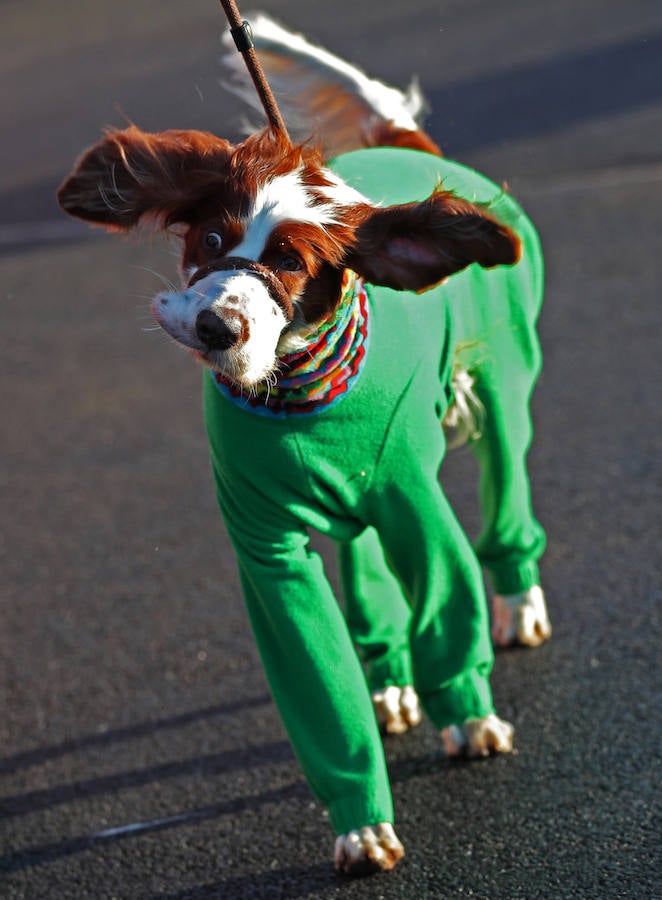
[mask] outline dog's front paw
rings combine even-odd
[[[337,870],[352,876],[359,876],[392,869],[404,855],[404,848],[390,823],[380,823],[353,830],[338,837],[335,844],[335,866]]]
[[[387,733],[400,734],[417,725],[421,722],[422,715],[418,696],[413,687],[408,685],[401,687],[391,685],[380,691],[372,692],[372,700],[380,727],[384,729]]]
[[[441,731],[441,735],[445,751],[448,756],[465,756],[471,758],[486,757],[493,753],[508,753],[512,751],[514,730],[512,725],[493,714],[484,717],[466,720],[462,726],[452,725],[445,728]]]
[[[495,645],[505,647],[517,643],[532,647],[537,647],[551,636],[551,628],[544,595],[541,587],[536,585],[517,595],[495,595],[493,599],[493,613],[492,636]]]

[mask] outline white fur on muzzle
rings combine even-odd
[[[251,272],[231,269],[212,272],[182,291],[159,293],[152,302],[152,310],[159,325],[176,341],[193,351],[199,359],[240,386],[249,389],[268,377],[275,369],[279,339],[288,322],[283,310],[274,300],[263,279]]]

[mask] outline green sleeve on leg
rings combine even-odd
[[[339,561],[347,624],[353,641],[365,666],[366,676],[370,690],[375,691],[391,685],[401,686],[413,684],[409,643],[410,610],[399,584],[387,565],[378,536],[374,529],[368,528],[354,540],[339,545]]]

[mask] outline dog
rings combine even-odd
[[[252,22],[254,40],[270,80],[287,103],[286,119],[300,122],[316,139],[297,143],[269,127],[237,143],[200,131],[143,132],[135,126],[109,132],[80,158],[57,194],[66,213],[118,233],[146,224],[176,232],[182,242],[182,290],[160,292],[151,305],[158,324],[204,366],[204,411],[218,501],[237,557],[244,597],[270,687],[309,785],[327,810],[336,835],[335,866],[350,875],[393,868],[402,856],[375,709],[391,731],[401,731],[420,720],[419,698],[450,755],[484,756],[513,749],[513,728],[494,711],[489,679],[493,656],[480,562],[489,569],[496,588],[494,635],[496,643],[539,643],[551,633],[537,567],[545,535],[532,513],[525,459],[532,433],[527,405],[541,362],[534,326],[542,294],[542,261],[536,231],[514,200],[487,179],[443,158],[438,147],[418,125],[423,100],[415,87],[406,94],[368,78],[363,72],[259,15]],[[474,552],[436,478],[445,448],[444,430],[460,408],[481,410],[468,435],[481,469],[481,504],[486,525]],[[338,543],[346,608],[343,614],[307,536],[310,527],[331,536]]]

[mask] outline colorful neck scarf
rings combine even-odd
[[[344,270],[341,301],[333,317],[323,323],[303,349],[280,357],[278,361],[278,373],[274,384],[261,383],[249,396],[218,373],[212,373],[217,387],[225,397],[246,410],[259,414],[278,416],[315,413],[334,404],[354,386],[366,356],[368,333],[368,308],[367,295],[362,281],[352,270]]]

